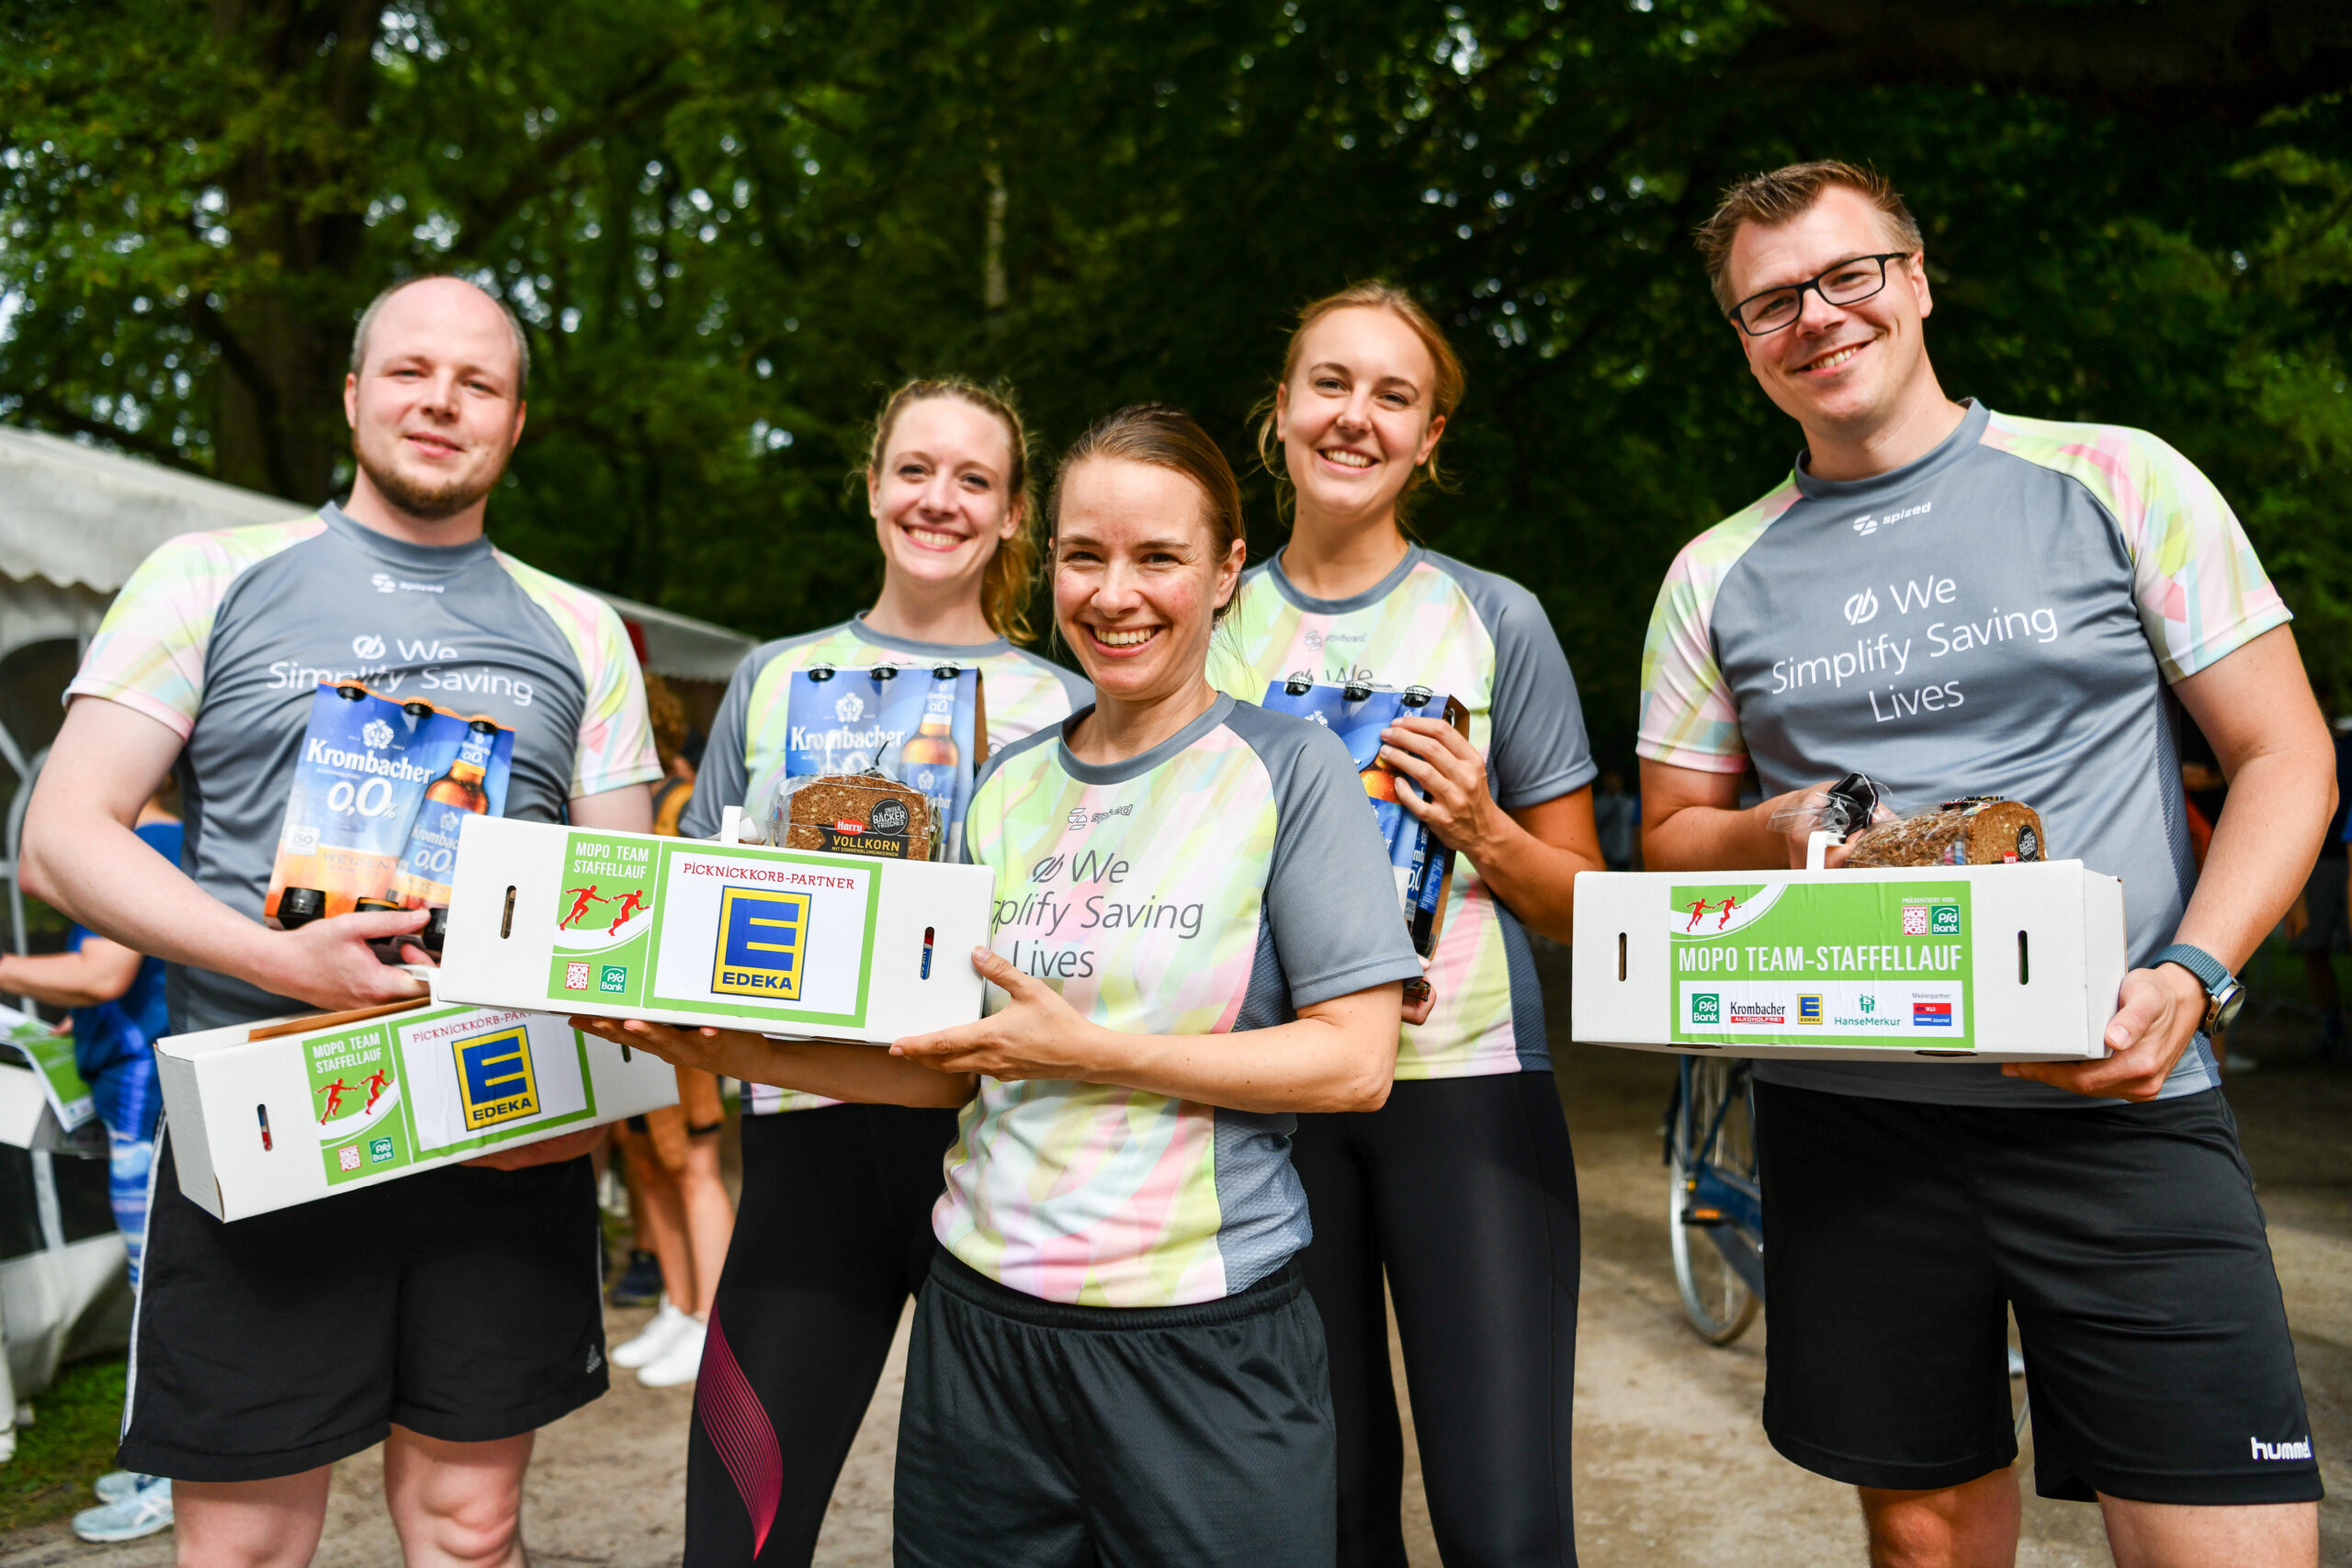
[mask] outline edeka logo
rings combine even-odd
[[[471,1131],[529,1118],[540,1110],[526,1027],[518,1025],[493,1032],[458,1040],[454,1046],[465,1124]]]
[[[1823,1021],[1823,999],[1820,994],[1799,994],[1796,1021],[1801,1025],[1821,1025]]]
[[[711,987],[714,993],[791,1001],[799,998],[811,899],[808,894],[771,889],[729,886],[721,890],[716,958]]]
[[[1716,1024],[1721,1022],[1721,1005],[1719,993],[1695,993],[1690,998],[1691,1020],[1694,1024]]]

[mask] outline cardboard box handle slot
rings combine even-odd
[[[505,891],[500,932],[502,940],[510,939],[512,923],[516,897],[516,886],[509,884]]]
[[[1622,982],[1627,978],[1627,933],[1621,931],[1618,935],[1617,942],[1618,957],[1618,979]]]
[[[922,951],[920,977],[927,982],[931,976],[934,944],[935,928],[926,927],[923,936]]]
[[[2024,930],[2018,930],[2018,983],[2020,987],[2027,985],[2030,979],[2029,951],[2028,935]]]

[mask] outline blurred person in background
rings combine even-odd
[[[627,1159],[631,1203],[641,1243],[657,1258],[662,1290],[656,1315],[637,1337],[613,1348],[610,1359],[650,1387],[674,1387],[695,1381],[708,1320],[733,1229],[734,1210],[720,1172],[720,1137],[726,1118],[718,1077],[697,1067],[678,1066],[679,1103],[628,1119],[616,1129],[616,1138]],[[686,708],[661,676],[649,672],[644,677],[650,716],[663,777],[654,785],[654,831],[672,837],[693,789],[695,766],[682,752],[689,734]]]
[[[2352,717],[2338,717],[2332,726],[2338,801],[2317,862],[2301,896],[2287,916],[2286,928],[2290,944],[2301,955],[2312,1000],[2319,1014],[2319,1051],[2322,1061],[2341,1061],[2346,1051],[2341,992],[2335,966],[2335,954],[2352,946],[2352,860],[2347,860],[2346,833],[2352,820]]]
[[[138,1288],[146,1226],[149,1189],[161,1100],[151,1043],[169,1032],[164,963],[102,937],[77,922],[70,927],[67,952],[42,955],[0,953],[0,991],[69,1010],[76,1068],[89,1088],[107,1140],[110,1203],[125,1246],[130,1288]],[[169,1480],[119,1469],[100,1476],[94,1485],[101,1506],[86,1514],[101,1514],[142,1492],[150,1494],[148,1509],[158,1531],[171,1523]],[[140,812],[134,831],[139,839],[175,866],[180,863],[183,837],[175,788],[166,787]]]
[[[1640,870],[1638,834],[1640,813],[1638,797],[1627,789],[1623,773],[1612,769],[1603,772],[1592,799],[1597,837],[1608,870],[1627,871]]]

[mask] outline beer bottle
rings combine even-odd
[[[483,785],[498,731],[495,724],[484,716],[472,720],[457,755],[447,771],[427,784],[387,897],[400,907],[411,908],[447,905],[462,818],[469,813],[488,813],[489,800]]]
[[[326,898],[322,891],[316,888],[289,886],[281,890],[275,916],[281,930],[291,931],[299,929],[322,917],[325,913]]]
[[[925,699],[925,709],[917,732],[902,744],[900,754],[902,781],[930,799],[934,852],[946,829],[956,794],[960,750],[952,733],[961,670],[944,665],[934,669],[934,683]]]

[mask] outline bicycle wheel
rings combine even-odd
[[[1753,1322],[1762,1303],[1748,1278],[1760,1278],[1760,1241],[1720,1197],[1745,1200],[1739,1206],[1752,1213],[1756,1163],[1746,1063],[1724,1059],[1690,1061],[1670,1133],[1668,1229],[1677,1283],[1688,1320],[1703,1339],[1719,1346],[1733,1343]],[[1734,1264],[1735,1254],[1747,1269]]]

